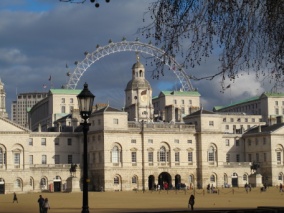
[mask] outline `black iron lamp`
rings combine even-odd
[[[84,87],[84,88],[78,96],[77,96],[80,114],[81,116],[84,120],[84,122],[80,124],[83,128],[84,139],[83,160],[83,200],[82,213],[89,213],[88,198],[88,183],[90,182],[88,178],[88,171],[87,150],[88,146],[87,141],[87,136],[89,129],[90,124],[86,121],[90,116],[92,112],[93,104],[95,97],[89,90],[88,88],[88,84],[86,83],[85,82]]]

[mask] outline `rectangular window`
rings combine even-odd
[[[258,138],[256,138],[255,141],[256,147],[258,144]]]
[[[177,100],[174,100],[174,104],[177,104]]]
[[[248,122],[248,118],[245,118],[245,122]]]
[[[131,139],[131,143],[136,143],[136,139]]]
[[[188,162],[193,162],[193,152],[188,152]]]
[[[184,100],[180,101],[183,103],[181,104],[184,104]]]
[[[175,162],[179,162],[180,160],[180,153],[179,152],[175,152]]]
[[[42,146],[46,146],[46,138],[41,138],[41,144]]]
[[[192,140],[187,140],[187,143],[192,144]]]
[[[264,136],[263,141],[263,145],[267,144],[266,143],[266,138]]]
[[[113,124],[117,124],[115,125],[119,124],[119,120],[116,118],[113,119]]]
[[[227,163],[230,162],[230,154],[226,154],[226,161]]]
[[[61,103],[65,103],[65,98],[62,98],[61,101]]]
[[[209,126],[214,126],[214,121],[209,121]]]
[[[70,103],[73,103],[73,98],[70,98]]]
[[[32,165],[33,163],[33,155],[29,155],[29,164]]]
[[[279,109],[277,108],[275,108],[275,114],[278,115],[279,113]]]
[[[131,152],[131,159],[132,163],[136,163],[137,161],[137,159],[136,154],[138,153],[134,152]]]
[[[263,158],[265,163],[267,160],[266,153],[263,153]]]
[[[33,146],[33,138],[29,138],[29,146]]]
[[[250,154],[248,154],[248,162],[252,162],[252,155]]]
[[[68,164],[72,164],[73,163],[73,159],[72,155],[68,155],[67,157],[68,157],[67,161],[68,159]]]
[[[226,125],[225,128],[227,130],[229,130],[229,125]]]
[[[234,122],[234,118],[230,118],[230,122]]]
[[[256,162],[259,162],[259,155],[260,154],[256,153]]]
[[[60,156],[59,155],[55,155],[54,158],[55,164],[60,164]]]
[[[47,164],[47,156],[46,155],[42,155],[42,164]]]
[[[275,105],[278,106],[278,101],[275,101]]]
[[[119,178],[118,177],[114,177],[114,184],[117,185],[119,184]]]
[[[153,152],[148,152],[148,161],[149,163],[153,163]]]
[[[174,142],[175,143],[179,143],[179,139],[175,139]]]
[[[240,162],[240,155],[238,153],[236,156],[236,162]]]
[[[5,154],[4,154],[2,149],[0,147],[0,165],[1,167],[4,163],[5,165]]]
[[[61,113],[65,113],[66,109],[66,107],[65,106],[61,106]]]
[[[72,146],[72,138],[68,138],[67,140],[67,144],[68,146]]]
[[[213,162],[214,160],[214,152],[211,152],[211,150],[208,154],[208,161]]]
[[[59,144],[59,138],[55,138],[54,141],[54,143],[57,147]]]
[[[229,139],[226,139],[225,144],[226,146],[230,146],[230,142]]]
[[[189,104],[192,105],[192,100],[189,100]]]
[[[277,152],[276,155],[277,153],[277,160],[278,164],[281,163],[281,152]]]
[[[236,142],[236,146],[239,146],[239,140],[237,138]]]
[[[153,144],[153,139],[148,139],[148,143]]]

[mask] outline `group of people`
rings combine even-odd
[[[42,213],[47,213],[48,211],[49,208],[50,210],[50,204],[49,206],[48,198],[45,198],[45,199],[41,196],[43,195],[39,195],[38,203],[39,205],[39,212]]]
[[[211,187],[209,183],[207,186],[207,193],[217,193],[217,191],[213,185],[212,183]]]

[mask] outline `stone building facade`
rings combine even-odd
[[[89,121],[91,125],[88,135],[89,189],[110,191],[151,190],[159,185],[161,189],[200,188],[204,188],[209,184],[215,187],[243,187],[246,183],[250,183],[254,186],[261,186],[264,182],[268,185],[278,185],[283,182],[284,166],[283,122],[280,116],[273,125],[263,118],[263,114],[257,114],[238,111],[228,112],[215,112],[204,110],[200,105],[200,94],[196,91],[189,92],[177,91],[163,91],[151,101],[152,90],[144,75],[145,70],[143,65],[138,59],[131,69],[132,78],[125,88],[126,102],[125,110],[119,110],[107,105],[96,105]],[[76,97],[80,90],[53,89],[49,92],[49,96],[42,100],[31,109],[31,130],[23,127],[3,117],[0,117],[0,193],[51,191],[77,191],[81,189],[83,137]],[[70,174],[71,163],[78,165],[76,174]],[[279,97],[278,104],[279,109],[282,101]],[[274,104],[278,99],[273,99]],[[261,112],[267,108],[263,107]]]

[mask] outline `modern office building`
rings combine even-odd
[[[47,97],[47,92],[35,92],[31,93],[21,93],[17,95],[17,100],[12,102],[11,107],[11,120],[16,123],[26,128],[29,128],[28,114],[29,110],[37,103],[43,99]]]

